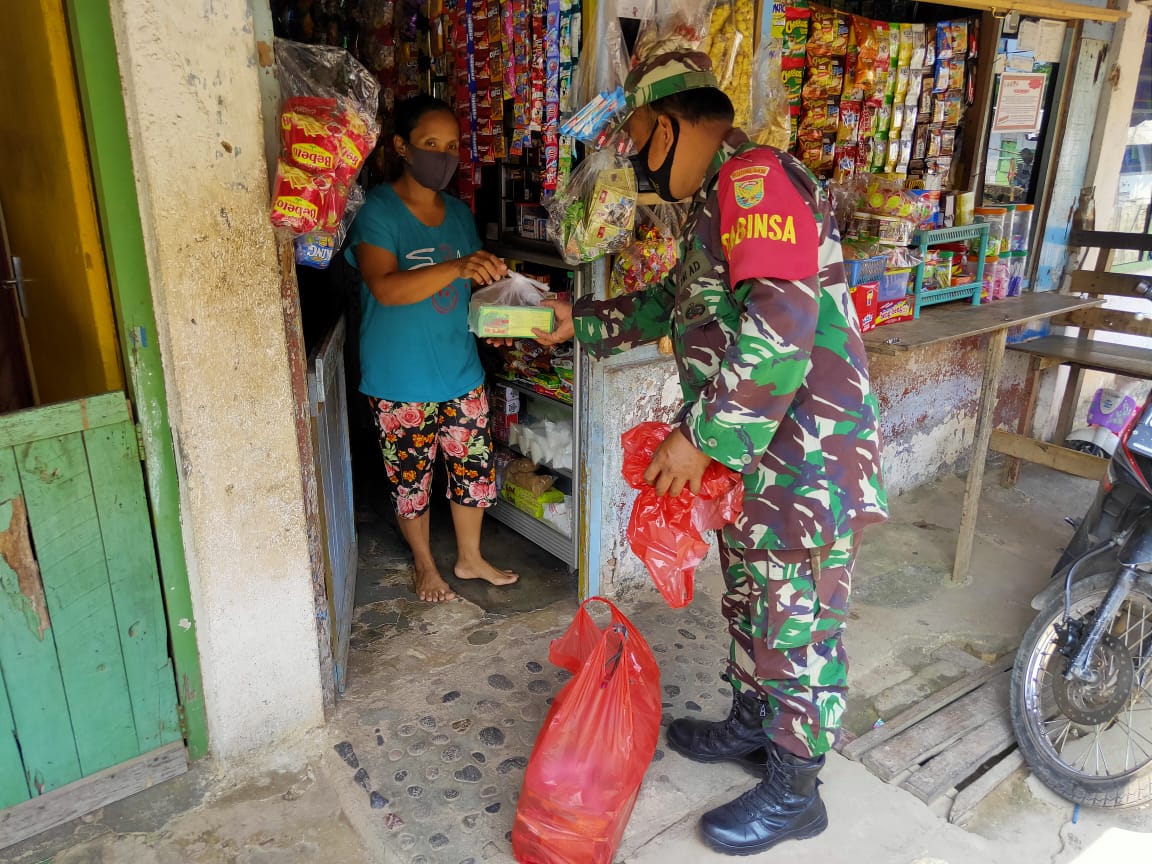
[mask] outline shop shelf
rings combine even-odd
[[[501,241],[489,243],[487,247],[488,251],[497,256],[503,258],[527,262],[556,269],[567,271],[574,271],[574,266],[565,262],[552,243],[525,239],[509,238]]]
[[[571,481],[574,473],[569,469],[559,468],[545,464],[537,463],[540,467],[551,473],[558,475]],[[532,458],[525,454],[518,448],[508,443],[502,442],[496,442],[497,446],[508,451],[519,458]],[[567,490],[561,490],[568,494]]]
[[[919,319],[921,307],[968,298],[973,305],[980,305],[989,229],[988,223],[977,223],[971,225],[921,232],[917,235],[915,243],[918,247],[921,260],[915,270],[914,293],[915,298],[914,317]],[[964,285],[945,289],[926,290],[924,286],[924,272],[928,248],[932,246],[960,242],[979,238],[976,272],[973,281]]]
[[[532,386],[521,382],[497,376],[493,379],[502,384],[511,387],[521,393],[528,396],[550,401],[563,406],[569,409],[573,407],[571,402],[560,398],[536,391]]]
[[[488,513],[498,521],[512,529],[570,566],[576,567],[576,551],[573,539],[557,530],[550,525],[537,519],[502,500],[498,499]]]

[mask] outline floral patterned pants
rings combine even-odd
[[[428,512],[434,470],[438,453],[442,453],[449,477],[448,499],[463,506],[489,508],[495,501],[495,466],[489,422],[489,407],[485,390],[482,386],[465,395],[447,402],[394,402],[368,397],[380,439],[382,452],[394,505],[400,518],[413,520]]]

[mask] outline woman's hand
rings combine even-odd
[[[455,261],[458,268],[459,278],[468,279],[477,284],[488,285],[502,278],[508,274],[508,268],[500,258],[484,250],[480,250]]]
[[[548,346],[556,345],[573,339],[575,335],[571,304],[556,300],[544,300],[540,305],[554,309],[555,316],[554,329],[550,334],[538,329],[533,330],[536,340],[541,344]]]

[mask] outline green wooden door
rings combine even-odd
[[[177,699],[136,429],[124,393],[111,394],[0,416],[0,808],[9,807],[181,739]]]

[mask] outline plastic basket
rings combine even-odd
[[[884,272],[880,278],[879,295],[880,302],[902,299],[907,293],[911,279],[912,268],[902,268]]]
[[[868,258],[849,260],[845,261],[849,285],[853,287],[859,285],[879,281],[883,275],[887,259],[885,254]]]

